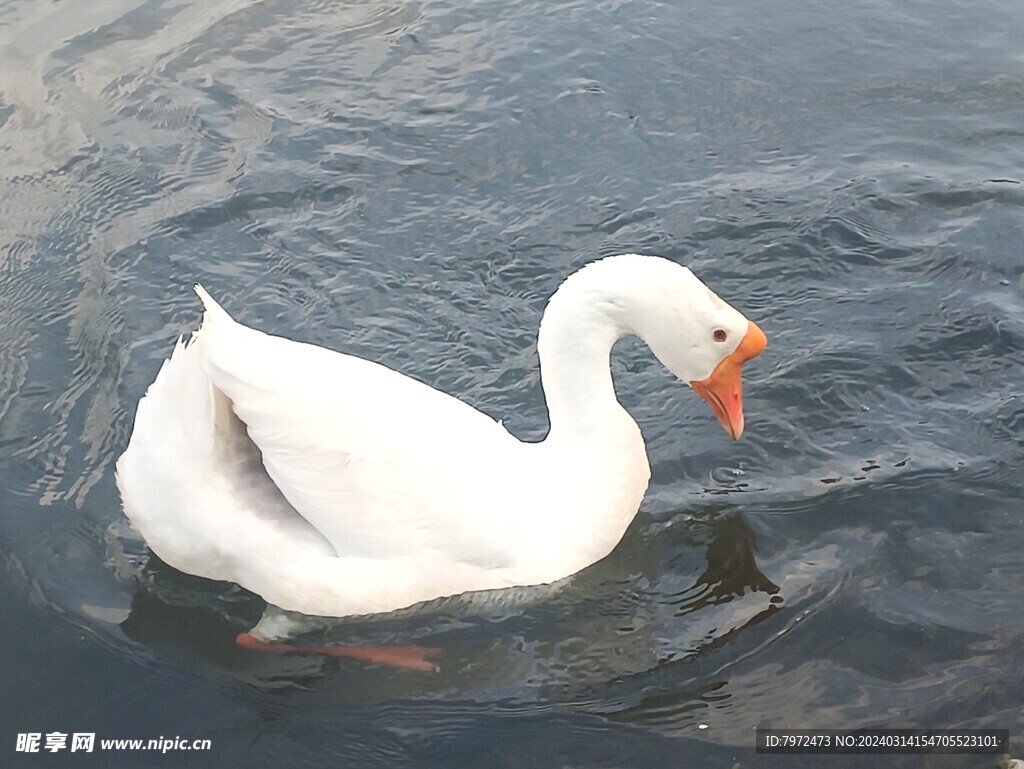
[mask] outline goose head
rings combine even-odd
[[[546,368],[555,368],[558,360],[584,356],[581,350],[593,344],[594,359],[602,358],[606,368],[608,351],[616,339],[630,334],[640,337],[669,371],[692,388],[707,401],[728,434],[738,440],[744,428],[741,374],[743,364],[760,353],[766,345],[766,337],[759,327],[713,292],[686,267],[665,258],[646,255],[624,254],[596,260],[570,276],[551,300],[542,323],[538,346],[541,353],[542,380]],[[551,380],[570,379],[579,384],[582,373],[566,371]],[[551,395],[558,394],[564,382],[549,381],[544,389]],[[572,399],[564,396],[548,399],[562,403]],[[578,386],[574,393],[586,392],[586,387]]]
[[[767,344],[767,338],[758,325],[721,299],[687,268],[667,260],[648,258],[647,265],[653,267],[643,289],[646,299],[638,305],[632,324],[634,333],[646,342],[656,357],[677,377],[691,386],[710,406],[721,425],[732,438],[739,439],[744,427],[741,374],[744,363],[760,354]]]

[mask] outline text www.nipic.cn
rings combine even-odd
[[[15,748],[16,752],[60,752],[66,750],[70,752],[93,752],[97,749],[102,750],[145,750],[165,753],[175,751],[210,750],[212,746],[211,740],[207,739],[190,740],[179,737],[169,738],[161,737],[153,739],[101,739],[97,741],[95,733],[73,733],[52,732],[48,733],[18,733]]]

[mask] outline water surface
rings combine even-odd
[[[94,732],[104,737],[212,739],[210,753],[154,757],[128,752],[73,756],[77,766],[180,766],[539,767],[814,766],[818,760],[754,756],[754,727],[1005,727],[1024,748],[1024,531],[1022,517],[1024,318],[1024,74],[1017,3],[989,0],[960,7],[920,2],[534,3],[116,0],[94,5],[11,3],[0,13],[0,543],[5,566],[0,606],[7,630],[1,748],[18,767],[46,761],[12,752],[17,732]],[[522,606],[452,602],[395,617],[344,623],[317,636],[328,641],[428,642],[446,648],[441,674],[431,675],[315,658],[267,658],[234,647],[233,636],[259,618],[263,603],[243,590],[182,575],[154,560],[123,522],[112,467],[127,441],[136,404],[177,336],[196,327],[200,307],[188,287],[199,280],[243,323],[375,359],[460,396],[531,440],[547,429],[533,343],[543,304],[566,273],[596,256],[626,251],[657,253],[684,263],[765,329],[771,345],[747,370],[747,434],[729,442],[704,405],[635,342],[620,344],[612,364],[621,399],[644,428],[654,476],[642,511],[616,552],[560,589]],[[847,758],[839,766],[992,766],[991,758]]]

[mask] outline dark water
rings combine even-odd
[[[475,3],[115,0],[94,5],[21,1],[0,10],[0,545],[3,555],[2,764],[6,766],[647,767],[819,766],[822,760],[754,755],[754,727],[1005,727],[1024,753],[1024,387],[1024,61],[1020,40],[1024,11],[1015,0],[973,2]],[[236,648],[231,639],[260,615],[261,602],[237,589],[184,576],[152,560],[123,524],[112,469],[127,440],[136,404],[177,335],[195,327],[200,309],[188,286],[200,280],[243,322],[376,359],[463,397],[530,439],[546,430],[532,344],[544,301],[567,271],[598,255],[624,251],[656,252],[685,263],[766,329],[771,347],[748,369],[748,433],[730,443],[702,403],[661,369],[640,344],[623,343],[613,364],[621,397],[645,430],[654,475],[648,501],[617,551],[558,592],[526,606],[443,605],[426,612],[342,625],[320,634],[328,640],[428,641],[447,650],[437,675],[311,658],[269,658]],[[211,739],[209,753],[15,754],[17,733],[54,731],[111,737]],[[995,766],[993,758],[828,758],[836,766]]]

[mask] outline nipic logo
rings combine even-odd
[[[31,753],[68,751],[73,752],[92,752],[97,749],[102,750],[134,750],[157,751],[163,753],[175,751],[208,750],[212,749],[212,741],[208,739],[200,739],[192,740],[179,737],[167,738],[162,736],[154,739],[101,739],[97,742],[96,733],[67,733],[54,731],[47,733],[38,732],[18,733],[15,742],[15,752]]]
[[[39,752],[43,751],[56,752],[68,749],[68,738],[71,737],[70,752],[93,752],[95,744],[95,733],[73,733],[51,732],[46,734],[40,733],[18,733],[16,740],[15,752]]]

